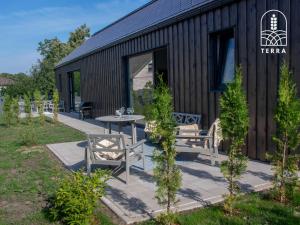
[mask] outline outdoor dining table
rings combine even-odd
[[[109,116],[105,116],[96,118],[96,120],[106,123],[106,127],[109,132],[110,135],[111,133],[111,124],[118,124],[119,129],[119,133],[121,133],[123,124],[128,123],[132,124],[131,125],[132,135],[132,144],[135,144],[137,141],[137,135],[136,122],[144,119],[145,117],[141,115],[125,115],[119,116],[111,115]]]

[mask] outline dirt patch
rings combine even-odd
[[[15,221],[18,221],[23,219],[29,214],[34,211],[35,206],[33,205],[35,204],[29,201],[22,201],[24,202],[18,201],[0,201],[0,206],[2,213],[3,214],[4,214],[6,218],[14,218]]]
[[[45,151],[42,146],[37,146],[29,147],[23,146],[16,151],[19,152],[22,154],[27,154],[36,152],[41,153]]]

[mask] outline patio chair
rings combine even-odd
[[[143,170],[145,167],[144,151],[143,146],[146,140],[142,140],[130,146],[125,145],[124,136],[121,134],[88,134],[88,145],[85,150],[85,162],[88,176],[90,174],[92,165],[97,165],[116,166],[118,170],[125,167],[126,173],[126,183],[129,184],[130,168],[134,163],[138,161],[143,160]]]
[[[197,153],[211,156],[210,157],[212,167],[215,163],[215,162],[218,157],[218,148],[222,140],[223,140],[221,128],[219,119],[216,119],[214,123],[213,123],[208,131],[198,130],[194,129],[188,130],[179,130],[176,139],[176,143],[175,145],[177,154],[182,152],[189,153]]]
[[[59,103],[58,107],[58,111],[61,112],[65,112],[65,105],[63,100],[62,99]]]

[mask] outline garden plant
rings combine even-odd
[[[173,224],[175,221],[175,214],[171,210],[172,205],[177,203],[176,194],[181,185],[181,173],[175,162],[176,151],[174,146],[175,142],[175,128],[176,124],[171,113],[173,112],[172,97],[169,88],[164,82],[161,74],[158,78],[156,86],[153,93],[153,101],[149,109],[151,110],[149,121],[155,121],[155,126],[151,135],[153,140],[157,140],[157,147],[154,153],[154,160],[155,164],[154,173],[154,178],[156,182],[157,189],[156,190],[156,197],[160,205],[166,205],[167,209],[167,213],[159,215],[158,220],[161,224]]]
[[[273,139],[277,146],[276,151],[271,153],[267,154],[267,158],[272,161],[274,173],[274,188],[276,196],[281,203],[285,203],[293,197],[296,187],[298,178],[297,174],[300,156],[295,152],[299,146],[300,136],[299,130],[300,126],[300,101],[297,95],[296,85],[292,79],[292,73],[290,72],[287,64],[283,63],[280,70],[280,78],[276,113],[274,118],[277,124],[277,132]]]
[[[59,94],[57,89],[54,89],[53,94],[53,122],[56,123],[58,122],[58,112],[59,98]]]
[[[11,127],[10,126],[12,122],[13,117],[12,106],[12,99],[9,95],[5,95],[4,97],[3,110],[3,114],[4,120],[6,124],[7,127]]]
[[[39,116],[40,124],[43,125],[45,124],[45,116],[43,112],[44,112],[43,102],[42,98],[41,93],[39,90],[35,90],[34,94],[34,98],[35,102],[38,112]]]
[[[29,125],[32,121],[32,116],[31,105],[31,101],[29,96],[28,95],[24,95],[24,108],[26,115],[26,120]]]
[[[221,162],[221,171],[228,182],[228,188],[229,194],[225,196],[224,209],[231,215],[233,215],[233,204],[237,197],[240,189],[237,181],[244,172],[245,172],[247,164],[247,158],[242,152],[242,148],[244,144],[248,129],[249,123],[248,107],[247,104],[245,94],[242,87],[242,68],[238,67],[235,73],[235,77],[233,82],[227,85],[226,89],[220,100],[220,108],[221,106],[220,116],[223,138],[229,143],[228,156],[228,160]]]
[[[87,176],[81,171],[76,172],[70,176],[66,178],[61,180],[61,183],[51,202],[50,214],[54,221],[58,220],[70,225],[89,225],[92,223],[94,211],[95,211],[97,203],[101,197],[105,194],[106,181],[110,178],[110,172],[103,170],[97,170],[91,176]]]

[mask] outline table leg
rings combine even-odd
[[[109,121],[109,134],[113,133],[112,132],[111,123]]]
[[[122,134],[122,126],[123,126],[120,122],[118,125],[118,130],[119,134]]]
[[[137,142],[137,136],[136,123],[134,122],[131,123],[132,129],[132,144],[138,143]]]

